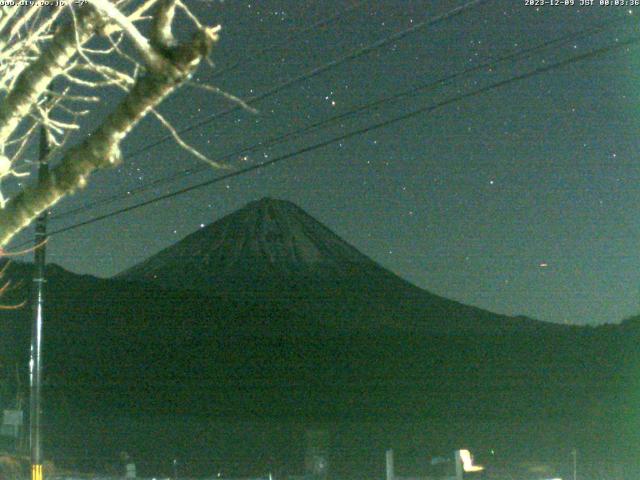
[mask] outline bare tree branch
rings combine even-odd
[[[36,102],[47,90],[49,85],[54,78],[63,72],[76,52],[76,37],[82,42],[87,41],[101,21],[100,17],[86,9],[79,16],[76,29],[73,24],[69,24],[54,35],[48,46],[41,54],[38,59],[21,73],[15,85],[0,104],[0,151],[18,126],[22,119],[28,115]]]
[[[197,158],[209,164],[213,167],[222,168],[228,168],[228,166],[214,161],[210,159],[183,140],[177,130],[173,127],[169,121],[164,118],[156,109],[152,109],[153,114],[170,133],[178,145]]]
[[[84,186],[89,175],[96,170],[116,164],[120,161],[120,143],[138,122],[181,84],[191,76],[203,58],[207,56],[218,37],[219,26],[198,31],[191,42],[179,45],[165,54],[164,62],[170,64],[170,68],[163,69],[161,73],[151,71],[136,80],[130,91],[118,106],[92,134],[88,135],[82,143],[66,152],[47,178],[26,187],[16,196],[9,200],[4,209],[0,210],[0,245],[6,245],[15,234],[25,227],[42,212],[56,203],[64,196]],[[76,43],[72,33],[72,38],[66,38],[72,46]],[[68,54],[67,61],[72,57]]]
[[[258,110],[252,107],[242,99],[213,85],[204,84],[190,81],[188,84],[190,86],[201,89],[211,92],[215,93],[236,104],[250,113],[257,114]]]
[[[87,0],[102,14],[116,23],[130,40],[148,68],[152,69],[159,72],[169,67],[164,57],[152,48],[147,38],[141,34],[132,21],[126,16],[108,0]]]

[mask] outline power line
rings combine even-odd
[[[303,81],[308,80],[342,64],[370,53],[421,29],[455,17],[463,13],[467,10],[490,0],[471,0],[442,14],[425,21],[417,23],[406,29],[394,33],[368,45],[357,49],[341,57],[284,82],[272,88],[261,94],[245,100],[246,104],[251,105],[272,96],[281,91]],[[227,109],[209,116],[176,132],[181,135],[214,121],[242,108],[238,104]],[[165,135],[165,136],[132,152],[127,158],[135,157],[169,140],[174,139],[174,135]]]
[[[373,101],[329,118],[281,135],[272,137],[268,139],[226,154],[214,160],[219,163],[245,153],[274,146],[292,138],[299,137],[305,134],[381,105],[388,102],[424,93],[451,82],[458,78],[493,67],[508,61],[517,61],[526,59],[546,49],[571,42],[600,32],[626,19],[626,17],[621,17],[611,21],[602,23],[575,33],[563,35],[559,37],[528,48],[510,52],[502,56],[490,59],[481,64],[463,70],[430,82],[420,84],[404,91]],[[54,215],[50,219],[56,220],[114,202],[123,198],[138,194],[161,185],[210,169],[206,164],[199,167],[184,170],[131,189],[110,196]]]
[[[102,220],[116,216],[171,198],[217,183],[279,163],[289,159],[327,146],[341,141],[395,124],[463,100],[469,99],[499,88],[579,62],[601,56],[615,50],[635,44],[640,42],[640,37],[634,37],[624,42],[616,42],[601,48],[554,63],[492,84],[409,112],[384,121],[373,124],[330,139],[319,142],[272,159],[240,170],[159,196],[94,218],[52,231],[49,236],[55,235],[79,228]]]
[[[296,31],[285,36],[281,41],[253,52],[250,56],[256,58],[257,58],[276,49],[287,45],[290,41],[303,34],[320,28],[338,19],[355,10],[365,3],[365,0],[359,0],[350,6],[328,17],[322,19],[302,29]],[[232,64],[217,71],[213,74],[212,78],[217,78],[224,75],[237,68],[244,63],[241,59]]]

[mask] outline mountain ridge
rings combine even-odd
[[[312,318],[336,318],[357,323],[365,318],[383,324],[409,327],[428,328],[450,333],[459,329],[485,330],[555,328],[559,325],[532,319],[497,314],[445,298],[418,287],[378,264],[292,202],[266,197],[254,201],[189,235],[138,264],[116,275],[113,279],[153,284],[172,289],[188,289],[230,297],[284,304],[288,309]],[[326,304],[333,304],[333,312]]]
[[[116,275],[115,278],[156,282],[175,287],[184,285],[175,281],[175,276],[167,271],[177,272],[202,273],[209,284],[216,283],[216,278],[234,277],[236,271],[241,270],[251,275],[270,273],[277,275],[292,273],[299,271],[328,268],[334,270],[359,265],[373,267],[377,264],[340,238],[336,234],[291,202],[266,197],[260,200],[254,201],[191,234],[140,263]],[[207,289],[208,285],[198,284],[196,286]]]
[[[313,283],[285,295],[237,296],[232,292],[169,289],[155,284],[77,275],[51,265],[46,286],[44,348],[47,409],[56,416],[48,452],[55,448],[67,455],[69,418],[102,419],[91,448],[101,453],[106,430],[121,441],[121,431],[111,425],[112,418],[128,415],[196,415],[213,425],[221,419],[326,422],[348,425],[355,421],[427,422],[435,438],[447,438],[457,429],[457,442],[468,443],[470,437],[519,438],[529,447],[537,444],[534,436],[522,433],[523,421],[538,428],[541,417],[548,420],[549,437],[558,439],[557,448],[562,448],[567,428],[585,439],[576,443],[583,452],[597,433],[607,450],[633,444],[635,430],[623,430],[638,402],[627,394],[638,368],[637,341],[640,331],[636,326],[601,328],[571,327],[502,316],[434,296],[425,296],[416,286],[406,290],[402,281],[395,290],[384,294],[386,273],[362,279],[357,269],[344,275],[337,284],[315,293]],[[29,342],[29,308],[5,312],[0,327],[0,365],[4,365],[5,383],[15,378],[14,365],[21,365],[26,379]],[[137,432],[127,431],[127,442],[135,442],[140,448],[158,439],[158,429],[151,428]],[[8,271],[12,278],[21,279],[26,291],[30,286],[31,265],[16,264]],[[600,424],[588,423],[594,418],[605,418],[611,432],[622,430],[624,437],[603,432]],[[161,443],[175,444],[173,428],[180,424],[172,420]],[[189,445],[195,435],[184,433],[180,439]],[[372,289],[366,296],[360,291],[365,280]],[[155,450],[148,453],[147,461],[157,457]],[[76,447],[84,447],[84,440],[79,437]],[[6,395],[5,403],[16,397]]]

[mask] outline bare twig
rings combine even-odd
[[[192,87],[198,88],[215,93],[222,96],[226,99],[238,105],[242,108],[248,111],[253,114],[257,114],[258,110],[252,107],[242,99],[230,93],[226,92],[215,86],[190,81],[186,84]]]
[[[156,109],[152,109],[153,114],[170,133],[178,145],[197,158],[209,164],[213,167],[220,168],[229,168],[229,165],[221,164],[210,159],[182,139],[177,131]]]

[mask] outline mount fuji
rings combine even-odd
[[[262,289],[270,283],[294,280],[300,276],[343,276],[357,271],[369,273],[373,270],[383,273],[381,268],[368,258],[291,202],[265,198],[250,203],[243,208],[203,228],[157,254],[119,275],[121,279],[156,283],[169,288],[183,288],[187,284],[192,289],[208,291],[253,288],[257,281]]]
[[[637,431],[627,412],[637,411],[636,397],[626,394],[637,375],[640,319],[598,328],[560,325],[497,314],[450,300],[414,286],[373,261],[295,205],[283,200],[261,199],[201,229],[111,280],[77,275],[53,265],[48,266],[44,330],[45,392],[51,426],[47,450],[66,456],[89,447],[97,454],[103,452],[107,437],[118,450],[122,431],[151,464],[174,456],[173,445],[182,442],[187,452],[203,431],[216,431],[221,421],[273,421],[265,437],[289,445],[292,439],[277,430],[288,424],[332,422],[347,430],[355,422],[387,425],[392,432],[400,422],[432,433],[434,445],[450,441],[458,445],[503,438],[505,451],[519,437],[523,445],[562,448],[568,430],[584,452],[593,438],[603,438],[608,451],[636,444]],[[3,383],[24,390],[29,346],[30,310],[6,310],[0,323],[0,363]],[[24,285],[2,299],[9,305],[27,299],[33,266],[16,262],[8,271],[13,282]],[[161,419],[158,423],[120,430],[112,421],[134,415]],[[212,443],[228,444],[229,431],[219,429],[219,436],[203,442],[200,462],[209,459]],[[361,440],[348,440],[345,451],[374,439],[388,446],[377,426]],[[192,430],[182,430],[184,417],[197,418]]]
[[[194,233],[117,276],[119,280],[155,285],[174,290],[194,290],[212,295],[252,302],[275,304],[305,317],[322,320],[327,324],[338,322],[343,326],[371,328],[375,325],[435,331],[446,334],[461,329],[471,329],[491,333],[496,329],[501,330],[549,328],[553,325],[525,318],[500,315],[443,298],[413,285],[382,267],[342,239],[328,228],[291,202],[269,198],[264,198],[253,202]]]

